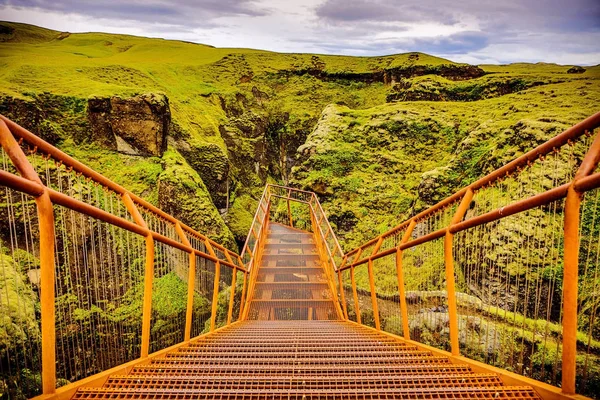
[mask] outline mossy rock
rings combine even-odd
[[[217,242],[233,250],[238,250],[232,233],[227,226],[212,201],[209,192],[197,172],[189,166],[183,157],[174,149],[169,149],[163,157],[164,170],[159,177],[158,188],[160,208],[210,237]]]
[[[185,158],[188,163],[200,176],[210,194],[214,204],[218,209],[222,209],[228,206],[227,202],[229,186],[229,171],[230,169],[228,157],[221,147],[213,143],[201,143],[187,140],[189,141],[177,141],[177,148],[181,155]]]

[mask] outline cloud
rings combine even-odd
[[[221,47],[245,47],[287,52],[306,52],[357,55],[379,55],[419,51],[462,62],[479,63],[530,61],[588,64],[600,64],[600,1],[596,0],[368,0],[93,0],[0,0],[0,15],[5,19],[36,24],[58,30],[75,32],[98,31],[193,41]]]
[[[330,22],[345,23],[354,23],[360,21],[383,21],[412,22],[419,21],[428,22],[432,21],[441,22],[449,24],[456,22],[451,13],[443,9],[438,6],[436,10],[433,10],[435,2],[430,2],[433,4],[423,4],[423,2],[411,1],[403,1],[401,5],[390,1],[376,0],[371,1],[365,0],[327,0],[316,8],[316,15],[321,18]]]
[[[84,15],[95,18],[136,21],[147,23],[164,24],[179,26],[201,26],[208,20],[230,16],[262,16],[268,13],[267,9],[259,7],[251,0],[179,0],[175,2],[167,0],[35,0],[0,0],[0,6]]]
[[[369,21],[406,23],[423,22],[431,22],[443,25],[459,24],[465,18],[477,21],[483,28],[490,27],[517,30],[523,28],[538,28],[542,27],[566,30],[600,30],[600,2],[596,0],[537,0],[533,1],[523,0],[455,0],[449,3],[437,0],[404,0],[397,2],[386,0],[326,0],[315,9],[316,16],[324,22],[336,24],[352,24]]]

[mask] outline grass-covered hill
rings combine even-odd
[[[277,53],[247,49],[217,48],[199,44],[102,33],[73,34],[4,21],[0,25],[0,111],[125,186],[233,247],[245,237],[257,198],[266,180],[295,183],[322,193],[325,205],[349,246],[395,224],[420,202],[428,204],[496,164],[488,155],[507,129],[535,129],[545,138],[592,113],[600,96],[600,67],[591,67],[580,73],[567,73],[571,66],[532,64],[470,66],[419,53],[374,57],[356,57]],[[438,193],[421,194],[417,189],[423,181],[442,174],[453,161],[457,165],[454,174],[446,177],[449,186]],[[151,118],[165,126],[158,138],[149,138],[137,120]],[[456,152],[463,140],[478,140],[477,157],[464,157]],[[124,163],[128,168],[114,168]]]

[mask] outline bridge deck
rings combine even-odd
[[[312,234],[271,223],[247,320],[226,328],[142,365],[136,366],[126,375],[111,376],[102,387],[80,388],[72,399],[186,399],[191,398],[216,399],[403,399],[538,399],[536,392],[530,387],[504,386],[496,374],[474,373],[469,366],[451,363],[448,358],[438,356],[376,331],[348,322],[340,321]]]

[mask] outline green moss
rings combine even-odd
[[[237,249],[233,235],[215,208],[209,193],[198,173],[187,164],[185,160],[176,150],[169,148],[162,157],[163,169],[158,178],[159,204],[162,209],[174,216],[182,219],[199,231],[205,234],[220,243],[232,249]]]
[[[36,305],[38,301],[37,296],[28,284],[21,266],[13,261],[12,257],[4,253],[0,257],[0,273],[3,279],[0,279],[0,354],[16,353],[25,346],[29,346],[31,341],[35,342],[40,340],[39,326],[36,317]]]
[[[236,198],[232,206],[228,211],[225,218],[227,225],[233,234],[236,240],[240,243],[244,242],[252,224],[255,212],[258,205],[258,202],[248,195],[243,195]]]

